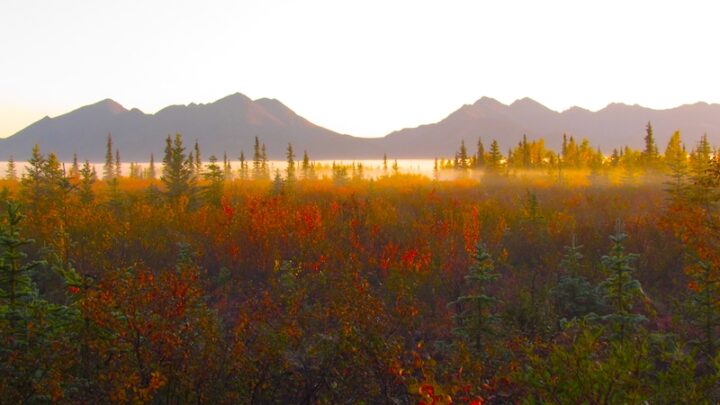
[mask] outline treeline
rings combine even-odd
[[[482,138],[478,138],[475,151],[471,153],[463,139],[453,159],[434,158],[433,173],[435,179],[446,178],[440,174],[451,169],[457,175],[464,175],[474,170],[487,174],[510,174],[517,171],[544,170],[562,179],[563,171],[587,170],[592,175],[622,171],[627,180],[643,174],[664,173],[677,169],[684,170],[708,160],[715,151],[705,134],[688,152],[679,131],[674,132],[662,154],[655,140],[652,124],[648,122],[644,139],[645,147],[640,151],[629,147],[615,148],[610,155],[605,155],[599,148],[593,148],[585,138],[577,142],[573,136],[564,135],[561,150],[556,152],[546,147],[543,139],[529,141],[525,135],[517,145],[503,154],[496,139],[492,141],[487,151]],[[364,178],[368,171],[362,162],[342,163],[333,162],[329,168],[310,160],[308,152],[304,150],[302,159],[298,160],[290,142],[285,152],[286,164],[284,169],[277,168],[273,171],[267,157],[266,145],[256,136],[251,161],[242,150],[236,160],[240,167],[233,168],[233,161],[225,151],[221,159],[213,155],[208,158],[213,167],[219,166],[225,180],[237,179],[244,180],[281,179],[286,178],[293,182],[296,178],[313,179],[327,174],[342,184],[349,179]],[[106,181],[123,176],[120,149],[113,149],[112,135],[108,134],[105,162],[102,168],[102,179]],[[154,155],[150,154],[147,166],[136,162],[130,162],[127,177],[134,179],[156,179],[158,175]],[[197,179],[202,179],[205,166],[199,144],[195,141],[194,146],[185,156],[188,165]],[[75,154],[68,172],[71,176],[81,174],[81,169],[85,168],[88,175],[97,180],[99,177],[94,166],[87,159],[82,166]],[[383,154],[381,175],[399,174],[400,170],[397,159],[389,164],[387,154]],[[5,179],[18,179],[18,173],[14,157],[10,155],[5,174]],[[166,141],[165,158],[175,142],[169,135]],[[47,158],[58,160],[52,153]]]
[[[111,147],[100,180],[88,161],[65,170],[54,154],[44,155],[36,146],[24,175],[0,181],[0,402],[159,403],[718,403],[720,394],[720,158],[710,150],[674,161],[655,153],[666,180],[625,186],[576,186],[556,181],[554,169],[541,176],[498,176],[502,181],[480,181],[471,177],[446,182],[402,173],[385,159],[388,175],[373,179],[358,177],[312,178],[297,170],[294,153],[282,176],[263,173],[262,144],[258,141],[259,158],[247,163],[248,178],[228,180],[223,162],[212,156],[204,163],[198,146],[186,150],[180,135],[170,138],[154,179],[121,178],[119,152]]]
[[[632,171],[664,171],[667,167],[681,165],[688,161],[692,164],[709,159],[713,151],[706,134],[702,136],[699,142],[688,152],[679,131],[674,132],[661,155],[655,139],[651,122],[646,125],[646,134],[644,138],[645,147],[641,150],[635,150],[627,146],[621,149],[615,148],[610,155],[606,155],[598,148],[593,148],[586,138],[579,142],[572,136],[563,135],[562,148],[558,153],[547,148],[543,139],[528,141],[526,136],[514,147],[503,154],[496,140],[492,140],[489,150],[486,151],[482,138],[478,139],[475,153],[469,151],[463,140],[453,159],[435,159],[435,170],[448,169],[464,170],[475,169],[497,172],[521,169],[543,169],[559,171],[566,169],[585,169],[593,172],[621,168]]]

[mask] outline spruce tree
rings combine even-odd
[[[122,169],[119,151],[119,149],[116,149],[115,156],[115,178],[119,180],[122,176]]]
[[[156,171],[154,159],[154,154],[152,153],[151,152],[150,159],[148,170],[148,177],[151,181],[156,179]]]
[[[94,198],[94,194],[91,186],[95,183],[95,178],[93,174],[93,170],[88,160],[86,160],[80,170],[80,183],[78,189],[80,199],[82,203],[87,204],[91,203]]]
[[[32,278],[32,272],[43,263],[39,261],[23,263],[27,255],[22,251],[24,246],[31,244],[33,240],[21,238],[19,231],[19,225],[24,217],[20,212],[19,204],[10,200],[6,205],[6,221],[0,231],[0,318],[8,321],[12,330],[30,320],[29,307],[37,293]],[[24,336],[16,336],[20,339],[24,339]]]
[[[701,138],[696,147],[692,152],[690,156],[690,166],[692,177],[698,177],[703,176],[709,167],[712,157],[712,149],[706,133]]]
[[[284,188],[284,184],[280,171],[280,169],[276,169],[272,187],[273,193],[273,194],[278,195],[282,193]]]
[[[223,171],[224,179],[229,180],[232,178],[232,170],[231,163],[228,158],[227,153],[228,152],[224,152],[223,155]]]
[[[112,180],[115,176],[116,172],[114,167],[113,156],[113,145],[112,136],[109,132],[107,139],[106,149],[105,162],[103,169],[103,180],[108,181]]]
[[[261,153],[259,140],[256,135],[254,144],[253,165],[253,169],[252,176],[254,180],[262,178],[262,157]]]
[[[496,334],[496,325],[499,320],[498,314],[494,312],[494,307],[499,303],[498,299],[490,294],[489,287],[500,276],[495,270],[493,259],[483,244],[477,243],[471,256],[472,264],[468,270],[468,274],[464,277],[469,290],[468,294],[459,297],[448,305],[457,307],[455,318],[456,327],[454,332],[471,344],[475,350],[482,351],[488,339]]]
[[[305,150],[303,156],[302,167],[302,171],[303,179],[309,179],[310,171],[310,162],[307,150]]]
[[[265,144],[263,143],[261,147],[261,166],[262,178],[265,179],[269,179],[270,175],[270,168],[267,155],[266,148]]]
[[[560,278],[557,285],[552,289],[552,293],[555,299],[559,315],[565,319],[570,320],[584,316],[593,313],[598,313],[602,306],[602,300],[597,289],[593,287],[589,281],[581,274],[582,260],[584,257],[581,252],[583,245],[577,245],[575,237],[573,234],[571,245],[565,247],[565,253],[560,263],[560,268],[564,273]]]
[[[383,169],[384,173],[387,173],[388,168],[387,161],[387,156],[386,152],[383,156]]]
[[[194,186],[194,182],[193,169],[184,152],[185,148],[183,146],[182,137],[178,132],[173,140],[168,134],[166,141],[165,156],[163,160],[163,173],[161,179],[166,187],[166,195],[172,199],[176,199],[183,195],[190,196]]]
[[[717,330],[720,325],[720,280],[717,275],[717,271],[709,261],[698,260],[693,271],[688,272],[690,279],[691,294],[690,299],[690,307],[692,314],[692,323],[696,325],[702,333],[702,337],[699,342],[701,348],[709,359],[715,358],[720,339],[718,339]]]
[[[47,188],[47,197],[53,197],[57,188],[65,179],[65,173],[62,164],[55,153],[51,152],[48,156],[42,171],[42,175]]]
[[[203,176],[208,183],[205,189],[205,196],[207,200],[214,204],[219,204],[222,197],[223,192],[224,178],[225,180],[224,172],[217,163],[218,160],[215,155],[211,155],[209,159],[209,163],[204,171]]]
[[[531,163],[530,148],[527,141],[527,137],[524,133],[521,145],[522,161],[522,167],[526,169],[530,167]]]
[[[497,172],[500,170],[502,157],[498,143],[494,138],[492,141],[488,158],[488,169],[493,172]]]
[[[202,162],[200,149],[198,141],[196,139],[194,146],[194,159],[195,173],[196,177],[200,175],[202,171]]]
[[[460,170],[465,170],[469,167],[467,149],[464,140],[461,140],[461,142],[459,150],[457,154],[457,163],[456,168]]]
[[[638,259],[639,255],[625,252],[624,244],[628,236],[623,231],[622,221],[617,220],[615,234],[610,236],[612,244],[609,254],[602,257],[601,261],[609,274],[608,278],[601,284],[605,294],[605,300],[613,312],[601,318],[611,325],[616,336],[622,341],[635,329],[638,324],[646,319],[644,316],[633,312],[634,304],[644,293],[639,282],[632,277],[633,263]]]
[[[287,154],[286,152],[287,161],[286,176],[286,180],[288,184],[292,184],[296,180],[295,171],[295,159],[294,161],[295,155],[291,143],[288,143]]]
[[[653,128],[651,122],[648,122],[646,128],[646,134],[644,138],[645,146],[642,154],[644,162],[647,166],[654,166],[658,159],[658,149],[654,139]]]
[[[679,131],[675,131],[669,141],[665,150],[664,159],[666,165],[669,170],[671,179],[669,186],[669,191],[671,195],[677,198],[683,191],[688,173],[687,157],[685,151],[683,150],[681,136]]]
[[[248,176],[247,165],[247,164],[243,150],[242,149],[239,157],[240,165],[240,179],[242,180],[246,180]]]
[[[481,169],[485,167],[485,149],[482,140],[482,138],[478,138],[476,160],[475,158],[476,166],[477,168]]]
[[[32,154],[21,180],[21,192],[25,198],[32,210],[35,211],[45,202],[43,193],[44,187],[44,172],[46,164],[46,159],[40,152],[39,145],[35,144],[32,150]]]
[[[11,181],[15,181],[18,179],[16,165],[14,158],[15,157],[11,155],[8,160],[7,165],[5,176],[6,179]]]
[[[74,178],[78,176],[79,174],[79,169],[80,171],[78,160],[77,153],[73,153],[73,157],[71,169],[69,175]]]

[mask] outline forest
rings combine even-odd
[[[202,158],[201,145],[185,143],[181,135],[168,136],[162,161],[131,165],[130,173],[122,173],[120,155],[108,135],[107,156],[100,174],[89,161],[65,164],[36,145],[23,172],[10,158],[0,189],[0,403],[313,404],[337,403],[396,404],[506,404],[718,403],[720,394],[720,157],[705,135],[697,144],[685,146],[678,131],[661,151],[648,122],[644,149],[618,148],[609,155],[567,136],[560,151],[547,150],[542,139],[522,141],[503,153],[495,142],[460,144],[456,156],[436,159],[432,176],[403,173],[390,156],[372,177],[363,165],[340,163],[321,168],[288,145],[286,168],[272,172],[268,167],[265,148],[257,137],[252,155],[241,152],[239,167],[233,167],[227,156]]]

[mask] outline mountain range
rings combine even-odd
[[[107,136],[110,132],[123,161],[147,161],[152,151],[157,159],[162,157],[165,136],[181,132],[189,148],[197,139],[204,157],[214,154],[221,157],[226,151],[230,159],[237,160],[241,150],[251,159],[255,135],[266,144],[270,159],[283,159],[288,143],[292,143],[298,157],[306,149],[312,159],[379,159],[385,153],[392,158],[452,157],[463,139],[472,152],[480,136],[487,149],[492,139],[497,139],[503,151],[516,144],[525,133],[529,140],[544,137],[547,146],[558,150],[564,133],[577,139],[588,138],[592,147],[600,147],[607,155],[612,149],[628,145],[634,148],[642,148],[646,124],[651,121],[661,152],[674,130],[680,130],[689,149],[705,132],[714,145],[720,140],[720,104],[697,103],[664,110],[649,109],[641,106],[614,103],[596,112],[577,107],[560,112],[554,111],[529,98],[520,99],[508,105],[484,96],[473,104],[463,106],[439,122],[396,131],[379,138],[363,138],[338,133],[311,123],[277,100],[265,98],[253,100],[238,92],[211,103],[168,106],[154,114],[147,114],[135,108],[129,110],[109,98],[53,118],[45,117],[7,138],[0,140],[0,160],[13,156],[17,160],[26,160],[34,144],[39,144],[42,152],[55,152],[61,160],[70,160],[75,153],[84,160],[103,161]]]

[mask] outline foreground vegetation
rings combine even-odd
[[[197,146],[191,159],[179,137],[169,139],[161,171],[122,177],[110,144],[103,180],[97,179],[90,164],[76,164],[66,173],[53,155],[44,156],[37,147],[21,180],[9,167],[0,196],[0,399],[4,402],[302,403],[716,403],[720,398],[720,357],[718,353],[720,314],[719,241],[720,162],[704,140],[687,156],[677,137],[662,156],[652,147],[606,159],[596,154],[572,155],[580,146],[567,147],[554,160],[536,153],[539,143],[523,141],[510,157],[480,151],[471,159],[460,150],[452,163],[439,162],[435,176],[451,169],[457,179],[444,181],[402,174],[396,169],[376,179],[367,179],[350,168],[336,167],[325,177],[306,162],[297,169],[289,146],[287,172],[270,177],[258,146],[253,163],[233,172],[214,157],[203,163]]]

